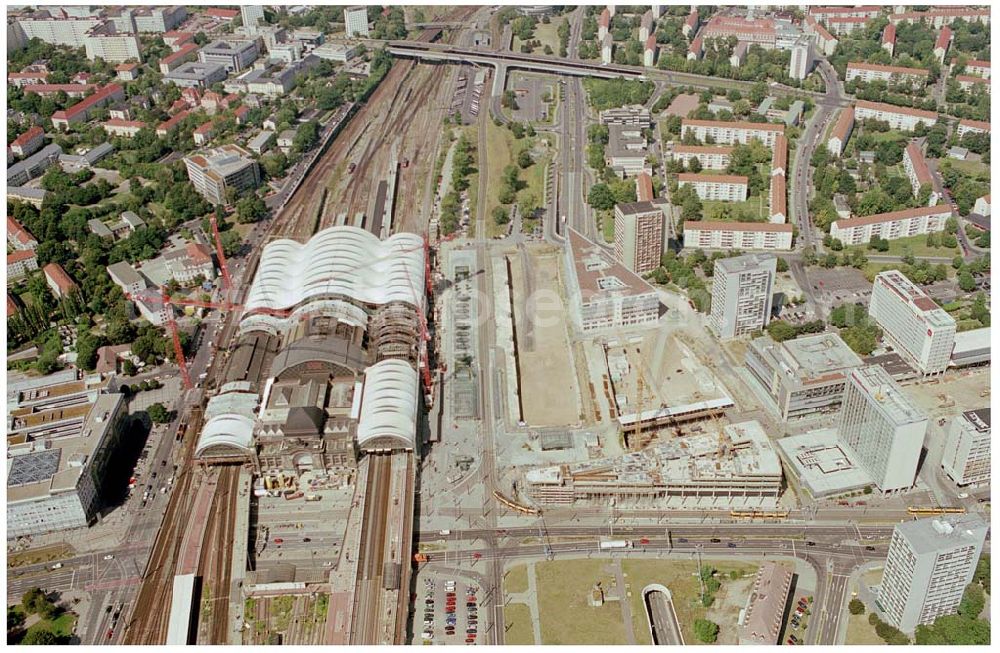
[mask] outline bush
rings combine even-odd
[[[850,614],[855,615],[861,615],[865,613],[865,606],[863,602],[857,598],[853,598],[849,603],[848,607]]]
[[[716,642],[719,630],[719,625],[709,620],[701,619],[697,619],[694,623],[694,632],[699,641],[710,644]]]

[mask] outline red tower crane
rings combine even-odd
[[[217,254],[224,281],[227,300],[229,299],[232,288],[232,284],[223,250],[219,231],[216,218],[213,214],[210,219]]]

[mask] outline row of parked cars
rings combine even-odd
[[[447,579],[444,586],[445,593],[444,610],[444,632],[446,636],[451,637],[455,636],[458,630],[457,617],[458,600],[456,581]],[[470,644],[475,644],[478,632],[478,607],[476,594],[477,588],[469,585],[465,593],[466,624],[465,635],[465,643]],[[433,579],[427,578],[425,582],[424,616],[422,637],[425,641],[432,640],[434,636],[435,620],[435,591],[436,585]]]
[[[790,620],[790,624],[792,628],[797,630],[802,624],[802,619],[808,609],[808,599],[805,597],[800,597],[797,603],[795,611]],[[794,634],[790,633],[786,642],[789,645],[796,645],[804,643],[802,639],[798,637]]]

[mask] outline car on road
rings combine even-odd
[[[807,541],[806,544],[808,546],[815,546],[816,544],[816,542],[812,541]]]
[[[51,566],[51,568],[52,570],[56,570],[60,569],[64,566],[63,563],[57,563]]]
[[[112,554],[108,554],[103,557],[103,560],[107,561],[109,560],[113,560],[115,556]]]
[[[275,544],[282,544],[283,542],[283,538],[278,537],[273,540]]]
[[[875,551],[875,547],[870,545],[869,545],[865,547],[866,552],[867,551]]]
[[[730,542],[726,544],[728,548],[737,548],[737,544],[733,542]]]
[[[719,538],[711,538],[710,541],[712,543],[721,543],[722,540]]]

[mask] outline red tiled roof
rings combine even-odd
[[[686,118],[682,120],[682,128],[687,125],[696,126],[715,127],[739,129],[767,131],[774,131],[784,133],[785,128],[784,125],[765,123],[739,122],[731,122],[711,120],[702,120]]]
[[[189,115],[189,111],[183,110],[172,117],[165,121],[159,124],[156,130],[157,132],[164,131],[168,132],[175,128],[181,121]]]
[[[47,72],[14,72],[7,75],[8,80],[17,79],[46,79],[50,73]]]
[[[744,222],[706,221],[686,221],[684,224],[684,230],[693,229],[711,231],[758,231],[789,232],[793,232],[793,225],[785,223],[780,224],[768,223]]]
[[[65,111],[58,111],[53,114],[53,118],[57,118],[68,119],[81,113],[83,113],[103,102],[113,95],[122,92],[122,88],[116,84],[108,84],[93,94],[81,100]]]
[[[946,205],[939,205],[930,207],[922,207],[868,216],[864,216],[838,220],[834,223],[840,228],[847,228],[866,225],[918,217],[934,215],[945,213],[951,214],[951,209]]]
[[[73,93],[81,94],[97,88],[97,84],[88,84],[84,85],[78,84],[30,84],[23,87],[24,93],[35,93],[39,94],[65,92],[68,94]]]
[[[892,23],[888,23],[885,28],[883,34],[882,40],[883,44],[894,44],[896,37],[896,27]]]
[[[651,50],[655,50],[657,42],[655,34],[650,34],[647,39],[645,45],[645,50],[649,51]]]
[[[9,317],[14,314],[19,310],[16,302],[13,298],[9,292],[7,294],[7,316]]]
[[[672,149],[674,153],[687,154],[729,154],[733,151],[734,147],[730,146],[720,146],[708,145],[704,146],[698,145],[689,145],[675,144]]]
[[[135,120],[109,119],[102,124],[106,126],[121,127],[134,127],[141,128],[146,126],[145,122]]]
[[[24,245],[36,239],[16,220],[12,216],[7,216],[7,230],[9,235],[13,235],[15,239],[23,245]]]
[[[909,158],[919,185],[932,184],[932,178],[924,156],[916,142],[911,141],[905,149],[905,155]]]
[[[952,37],[952,30],[947,26],[942,26],[935,43],[935,49],[947,49]]]
[[[28,130],[16,138],[11,144],[13,146],[17,146],[22,147],[30,141],[44,135],[44,131],[39,125],[34,125]]]
[[[746,185],[749,177],[737,175],[722,175],[703,173],[680,173],[678,176],[678,182],[705,183],[716,183],[739,184]]]
[[[975,129],[983,130],[987,132],[991,132],[991,123],[983,121],[979,121],[966,119],[962,119],[959,121],[959,125],[969,127]]]
[[[866,70],[876,72],[883,72],[891,74],[918,76],[926,77],[930,72],[925,69],[900,67],[901,66],[890,66],[860,62],[849,62],[847,68],[849,72],[851,69],[862,70]]]
[[[651,201],[654,196],[651,176],[644,172],[637,175],[636,179],[637,201]]]
[[[198,134],[206,134],[211,132],[214,126],[211,120],[201,125],[193,131]]]
[[[987,69],[991,68],[991,64],[989,61],[975,60],[971,60],[966,63],[966,68],[970,67],[987,68]]]
[[[786,193],[786,178],[782,175],[776,175],[771,177],[770,196],[770,215],[786,215],[787,194]]]
[[[205,12],[206,15],[226,20],[231,20],[240,14],[239,10],[214,7],[210,7]]]
[[[787,161],[788,145],[786,137],[782,134],[779,134],[775,139],[772,160],[772,170],[785,170],[787,166]]]
[[[50,263],[43,267],[44,274],[57,286],[62,294],[66,294],[71,290],[77,287],[75,283],[58,263]]]
[[[610,23],[610,12],[606,7],[599,16],[598,21],[599,26],[609,27]]]
[[[198,243],[187,243],[186,248],[187,255],[191,262],[197,265],[205,263],[209,263],[212,261],[211,252],[205,245]]]
[[[175,52],[162,58],[160,62],[161,65],[165,64],[169,65],[198,50],[198,46],[193,43],[187,43]]]
[[[699,18],[697,9],[692,9],[691,13],[688,16],[685,22],[686,25],[693,28],[697,23]]]
[[[134,70],[139,67],[138,63],[133,62],[131,63],[123,63],[116,66],[115,70],[119,72],[125,71],[129,71]]]
[[[917,117],[921,117],[936,120],[938,116],[936,112],[915,109],[876,102],[862,100],[858,100],[855,105],[856,109],[858,107],[886,113],[892,113]]]
[[[959,82],[982,84],[990,84],[992,80],[974,75],[956,75],[955,80]]]
[[[849,135],[850,130],[853,126],[854,118],[854,108],[849,106],[842,110],[833,130],[831,133],[831,138],[839,138],[842,144],[844,144]]]
[[[35,251],[30,249],[28,250],[19,250],[7,255],[7,261],[8,265],[24,260],[35,258]]]

